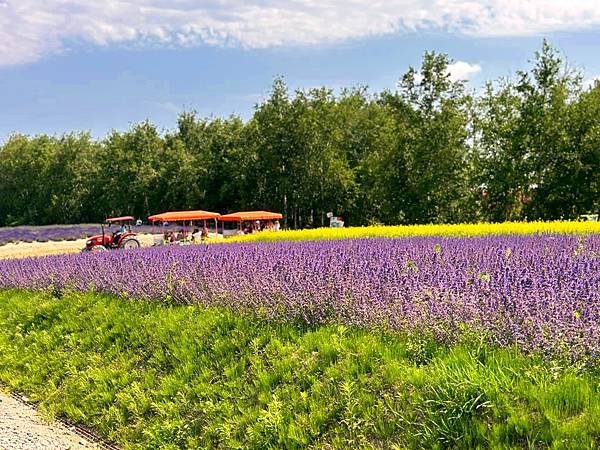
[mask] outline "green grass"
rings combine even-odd
[[[27,393],[47,415],[63,415],[94,428],[103,435],[130,448],[469,448],[595,448],[600,441],[600,376],[591,369],[585,372],[534,356],[520,355],[516,349],[492,349],[474,337],[450,348],[423,337],[393,335],[331,325],[311,328],[297,324],[274,323],[220,309],[196,307],[170,307],[91,294],[67,294],[60,300],[46,293],[0,291],[0,382],[5,388]]]

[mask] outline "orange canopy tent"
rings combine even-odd
[[[134,217],[130,216],[121,216],[123,217],[119,217],[107,218],[106,217],[105,222],[110,223],[120,222],[133,221],[134,219]]]
[[[218,227],[217,218],[221,215],[218,213],[200,210],[195,210],[193,211],[171,211],[153,215],[148,217],[149,220],[153,225],[157,222],[163,222],[163,224],[167,222],[183,222],[184,237],[186,235],[185,231],[186,223],[188,221],[191,226],[191,222],[198,221],[204,221],[204,227],[206,227],[206,220],[214,220],[215,224],[215,232],[218,232]]]
[[[238,212],[222,215],[218,218],[222,223],[222,231],[224,238],[226,234],[225,226],[225,222],[239,222],[239,230],[243,229],[242,228],[242,222],[269,221],[279,220],[283,218],[282,214],[265,211],[241,211],[243,212]]]
[[[222,221],[244,221],[267,220],[278,220],[283,218],[282,214],[264,211],[248,211],[244,212],[238,212],[222,215],[218,219]]]
[[[186,221],[216,219],[221,215],[217,213],[199,210],[194,211],[180,211],[166,212],[150,216],[148,218],[151,222],[155,222],[159,221],[163,222]]]

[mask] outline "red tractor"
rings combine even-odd
[[[125,217],[107,218],[105,221],[109,229],[114,224],[118,225],[118,229],[111,233],[105,231],[105,223],[101,224],[102,234],[90,237],[86,242],[86,246],[82,250],[83,252],[90,251],[103,251],[117,249],[126,249],[139,248],[140,244],[135,233],[131,231],[131,225],[134,220],[132,216],[123,216]]]

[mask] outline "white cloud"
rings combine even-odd
[[[478,64],[471,64],[467,62],[462,61],[458,61],[448,66],[448,70],[450,77],[450,81],[466,81],[470,79],[474,75],[481,71],[481,66]]]
[[[591,88],[595,86],[597,84],[595,83],[600,83],[600,75],[595,75],[597,76],[593,76],[584,80],[583,83],[584,88]]]
[[[468,35],[485,36],[503,36],[528,35],[560,30],[582,29],[600,25],[600,2],[593,0],[451,0],[165,0],[0,0],[0,65],[18,64],[35,61],[46,55],[67,50],[73,42],[84,42],[96,45],[159,45],[163,46],[230,45],[257,48],[270,46],[327,43],[397,32],[413,32],[422,29],[439,29]]]

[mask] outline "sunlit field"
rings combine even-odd
[[[101,234],[101,229],[100,224],[77,224],[73,225],[58,225],[36,226],[0,227],[0,246],[10,243],[55,242],[80,240],[94,235]],[[148,233],[152,232],[152,226],[141,226],[133,228],[136,233]]]
[[[454,342],[465,328],[484,333],[489,341],[498,345],[517,345],[524,350],[542,351],[564,357],[588,360],[600,351],[600,292],[597,288],[600,274],[600,234],[587,236],[547,234],[464,237],[421,236],[404,239],[382,238],[212,245],[171,246],[90,254],[68,255],[0,261],[0,288],[38,289],[56,291],[96,291],[123,297],[186,305],[224,306],[242,313],[249,312],[274,320],[301,321],[310,324],[337,323],[374,329],[387,329],[404,332],[425,331],[443,342]]]
[[[86,239],[40,242],[19,242],[7,244],[0,246],[0,260],[5,259],[36,257],[55,255],[79,253],[85,245]],[[142,234],[137,237],[143,247],[150,247],[153,243],[153,239],[151,235],[147,234]]]
[[[97,430],[102,436],[128,448],[461,448],[466,447],[523,448],[593,448],[600,438],[600,397],[598,393],[600,341],[600,226],[594,222],[535,222],[493,224],[374,227],[273,232],[244,236],[242,240],[274,240],[278,242],[240,242],[227,238],[224,245],[167,245],[153,248],[0,260],[0,385],[28,396],[50,416],[59,415]]]
[[[273,232],[265,232],[229,238],[224,242],[282,241],[337,239],[375,237],[447,236],[455,236],[459,237],[514,234],[530,235],[541,233],[572,234],[593,234],[600,233],[600,222],[550,221],[548,222],[514,222],[467,224],[441,224],[389,226],[378,226],[335,228],[322,228]]]
[[[12,291],[0,291],[0,382],[12,390],[25,393],[49,415],[60,415],[98,430],[105,437],[131,449],[321,448],[325,449],[538,448],[595,448],[600,436],[600,402],[597,372],[570,362],[523,354],[517,345],[498,348],[476,334],[466,335],[451,346],[422,333],[400,334],[334,324],[309,326],[300,322],[266,321],[257,316],[236,314],[228,308],[206,308],[201,306],[167,307],[155,302],[132,301],[105,295]]]

